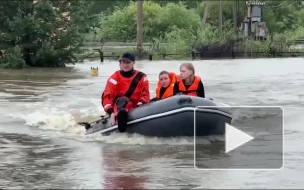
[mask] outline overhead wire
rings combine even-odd
[[[293,4],[297,2],[296,0],[291,1],[289,0],[287,1],[285,1],[279,4],[280,5],[271,6],[267,5],[267,1],[264,1],[265,5],[263,6],[267,9],[275,10],[276,9],[284,8]]]

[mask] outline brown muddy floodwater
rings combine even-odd
[[[97,61],[56,69],[28,69],[17,71],[0,70],[0,188],[79,188],[92,189],[139,188],[144,189],[169,188],[304,188],[303,176],[304,168],[304,70],[303,59],[270,59],[203,61],[194,61],[196,72],[202,79],[205,86],[206,96],[228,105],[264,105],[283,106],[285,115],[284,169],[273,171],[246,170],[240,171],[200,171],[195,169],[193,165],[193,138],[173,138],[169,139],[151,138],[135,135],[116,134],[104,137],[99,134],[88,136],[84,135],[85,130],[75,123],[85,120],[89,121],[104,113],[100,103],[100,97],[108,76],[118,69],[118,62],[106,62],[102,64]],[[162,69],[177,72],[181,61],[143,61],[136,63],[136,67],[147,73],[150,81],[151,94],[154,94],[158,74]],[[204,138],[205,150],[209,155],[206,159],[206,164],[216,158],[219,147],[214,141],[223,141],[223,137]],[[90,66],[99,67],[99,77],[90,77]],[[260,114],[259,118],[265,117]]]

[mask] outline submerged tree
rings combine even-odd
[[[0,2],[0,45],[1,54],[0,65],[15,64],[8,61],[11,56],[9,52],[15,52],[10,49],[15,49],[16,45],[20,47],[21,54],[15,53],[15,55],[22,55],[26,65],[42,67],[52,67],[69,62],[73,62],[75,54],[80,51],[80,47],[84,41],[84,34],[92,31],[98,22],[96,19],[98,19],[97,15],[92,15],[88,14],[88,10],[90,10],[91,5],[88,1],[80,0],[75,0],[71,1],[67,0],[54,1],[48,0],[36,0],[32,1],[28,0],[5,0]],[[19,60],[17,64],[21,64]]]

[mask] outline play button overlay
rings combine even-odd
[[[225,132],[226,130],[225,137],[225,153],[227,153],[250,141],[254,139],[255,138],[251,136],[226,123],[225,126]]]
[[[194,167],[199,170],[278,170],[283,168],[284,164],[283,148],[284,130],[284,110],[279,106],[204,106],[200,106],[195,109],[194,114]]]

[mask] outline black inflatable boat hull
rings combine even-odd
[[[135,133],[147,136],[162,137],[194,136],[195,133],[197,136],[220,135],[225,134],[225,124],[231,124],[232,117],[229,112],[225,109],[223,105],[218,104],[211,100],[203,98],[182,95],[178,96],[175,96],[159,101],[147,104],[129,111],[129,121],[126,133]],[[109,121],[105,120],[104,122],[97,123],[87,130],[87,134],[102,130],[104,134],[108,133],[117,132],[117,126],[111,127]],[[195,109],[199,106],[207,106],[203,108]]]

